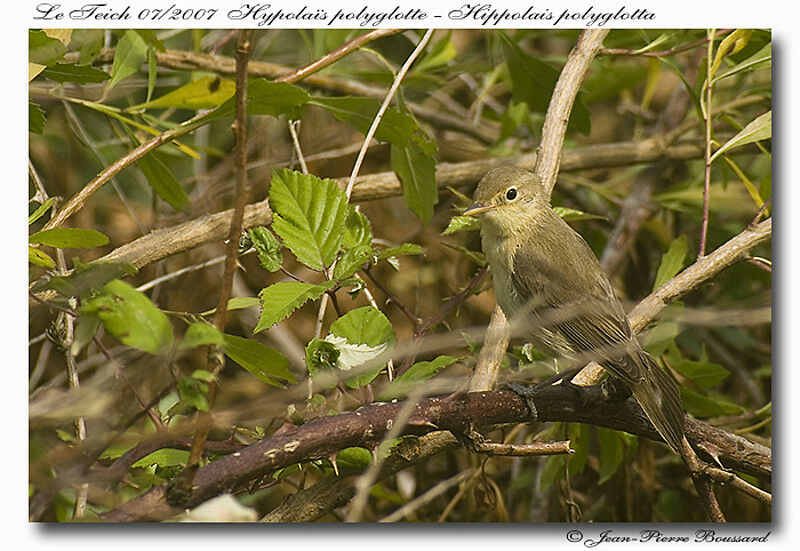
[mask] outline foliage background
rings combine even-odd
[[[404,252],[425,252],[383,259],[335,292],[338,308],[352,328],[329,306],[318,338],[332,333],[348,341],[336,350],[370,354],[383,345],[410,341],[421,328],[416,319],[438,321],[428,334],[456,333],[485,324],[495,305],[489,279],[439,321],[440,308],[475,276],[482,262],[478,233],[469,230],[442,236],[472,188],[436,191],[432,165],[515,155],[535,150],[553,78],[577,38],[577,31],[517,31],[513,33],[439,30],[403,82],[393,115],[366,156],[361,175],[395,170],[403,182],[403,195],[357,203],[372,232],[370,251],[410,244]],[[154,404],[163,424],[179,432],[207,405],[206,345],[220,338],[195,328],[217,304],[219,264],[180,275],[144,291],[147,300],[91,271],[78,303],[65,290],[49,309],[32,299],[30,313],[31,503],[46,493],[53,478],[78,460],[75,451],[113,436],[95,465],[106,465],[155,429],[152,420],[140,415],[141,403]],[[232,74],[182,69],[156,61],[160,50],[233,57],[234,34],[223,30],[129,31],[76,30],[56,38],[32,31],[29,58],[48,67],[30,80],[30,139],[32,236],[36,235],[60,201],[73,196],[105,167],[150,137],[145,127],[161,131],[226,101],[233,91]],[[758,124],[771,105],[769,32],[720,31],[708,51],[707,31],[613,31],[603,44],[633,55],[601,55],[595,60],[575,108],[564,149],[646,139],[676,89],[688,88],[694,97],[676,137],[688,143],[704,143],[702,98],[709,67],[719,61],[713,91],[713,152],[749,125],[756,136],[716,157],[711,166],[707,252],[744,229],[771,195],[770,125]],[[528,425],[491,432],[492,440],[570,439],[578,453],[565,458],[487,458],[462,451],[447,453],[374,485],[363,519],[378,520],[447,478],[467,472],[465,480],[409,515],[409,520],[447,521],[701,520],[701,508],[678,459],[659,444],[583,425]],[[731,267],[669,309],[669,315],[648,328],[643,341],[680,379],[686,411],[766,444],[770,442],[771,325],[757,314],[770,305],[769,245],[752,252],[758,259]],[[64,250],[64,267],[77,268],[148,232],[231,207],[234,177],[232,118],[222,116],[178,140],[128,167],[87,201],[66,225],[102,233],[34,237],[30,279],[38,293]],[[225,369],[220,373],[213,409],[220,417],[211,439],[245,444],[278,429],[288,419],[296,423],[321,414],[353,409],[387,391],[387,372],[301,398],[309,370],[326,368],[319,355],[336,347],[314,340],[319,301],[311,299],[267,331],[252,332],[270,324],[255,299],[228,314]],[[309,173],[322,178],[348,177],[363,139],[364,125],[356,115],[374,113],[380,100],[331,102],[342,90],[299,84],[316,98],[305,106],[266,101],[263,112],[249,116],[248,163],[252,202],[267,198],[269,183],[299,181],[297,188],[322,185],[278,168],[301,169],[287,121],[296,118],[299,143]],[[652,209],[612,274],[620,295],[632,304],[694,260],[700,242],[705,162],[702,157],[659,165],[670,177],[651,194]],[[599,256],[646,166],[627,163],[560,174],[552,204],[571,209],[572,223]],[[380,39],[335,63],[321,74],[338,82],[385,91],[422,34],[409,31]],[[360,31],[272,30],[256,32],[252,59],[295,69],[332,51]],[[115,484],[91,484],[85,514],[89,519],[177,474],[189,452],[166,448],[138,462]],[[317,284],[326,279],[282,235],[282,270],[264,269],[278,258],[276,250],[241,254],[233,294],[248,298],[294,277]],[[363,468],[364,453],[353,451],[286,469],[238,498],[263,516],[284,498],[339,468]],[[416,384],[436,393],[465,388],[480,344],[465,336],[459,344],[419,355]],[[214,242],[119,276],[135,287],[220,256],[225,244]],[[502,378],[533,379],[550,374],[549,362],[525,346],[510,349]],[[723,488],[719,495],[730,520],[769,521],[768,508]],[[72,520],[77,489],[64,486],[44,500],[40,520]],[[352,249],[364,221],[349,210],[341,210],[342,224],[325,234]],[[131,293],[118,326],[99,315],[119,293]],[[58,307],[81,311],[73,338]],[[384,316],[366,319],[367,286]],[[81,387],[66,376],[71,347]],[[267,250],[273,241],[264,234],[250,237]],[[76,435],[75,419],[84,419],[86,436]],[[342,518],[347,508],[329,513],[322,520]],[[444,116],[431,121],[415,106]],[[340,196],[329,186],[330,206]],[[273,211],[288,216],[272,198]]]

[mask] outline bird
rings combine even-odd
[[[474,203],[462,214],[480,219],[482,248],[492,272],[496,301],[511,324],[513,332],[555,358],[581,367],[593,359],[610,374],[611,388],[624,392],[623,397],[633,395],[656,430],[670,447],[679,454],[684,441],[684,416],[677,383],[641,345],[631,328],[625,312],[596,256],[581,235],[570,227],[550,206],[548,190],[532,172],[513,166],[501,166],[490,171],[479,182],[473,196]]]

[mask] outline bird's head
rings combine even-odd
[[[544,189],[536,177],[529,171],[511,166],[504,166],[492,170],[485,175],[479,183],[473,195],[474,202],[462,215],[467,216],[479,216],[484,222],[505,233],[516,233],[521,226],[525,226],[540,209],[536,208],[544,201],[546,203]]]

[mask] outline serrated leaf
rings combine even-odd
[[[405,203],[425,224],[429,223],[433,215],[434,206],[438,203],[438,189],[435,177],[435,171],[436,161],[432,155],[424,151],[414,143],[408,142],[402,145],[392,144],[390,151],[390,165],[400,181]]]
[[[125,109],[130,112],[152,109],[174,108],[195,110],[216,108],[232,97],[235,92],[235,81],[217,76],[205,76],[190,82],[155,99]]]
[[[104,245],[109,242],[108,237],[101,233],[91,229],[65,228],[52,228],[47,230],[43,230],[30,235],[29,240],[29,244],[40,244],[57,248],[90,248]]]
[[[476,217],[470,216],[459,216],[461,215],[452,217],[447,227],[440,235],[450,235],[458,232],[480,230],[481,226],[480,222]]]
[[[327,268],[333,261],[342,241],[348,209],[347,197],[334,181],[327,179],[323,180],[316,177],[289,170],[274,170],[269,194],[270,204],[274,214],[272,228],[300,262],[313,269],[321,271]]]
[[[111,281],[131,275],[136,274],[136,268],[130,264],[119,262],[112,262],[96,261],[88,264],[77,264],[71,273],[52,277],[44,286],[45,289],[52,289],[65,297],[74,297],[85,298]]]
[[[186,349],[209,345],[223,345],[223,335],[218,329],[209,323],[198,322],[190,325],[184,334],[179,346],[180,349]]]
[[[658,269],[653,287],[653,291],[659,288],[683,269],[687,253],[687,241],[685,235],[681,235],[670,243],[668,250],[664,254]]]
[[[377,346],[382,344],[396,342],[396,337],[392,325],[383,313],[371,306],[365,306],[351,311],[334,321],[330,327],[330,333],[346,339],[352,344],[364,344],[370,346]]]
[[[173,341],[173,330],[167,316],[157,308],[153,304],[145,295],[126,283],[119,280],[113,280],[103,286],[103,293],[84,302],[82,312],[96,315],[103,324],[105,331],[126,345],[153,354],[159,354],[169,350]]]
[[[361,366],[383,354],[388,349],[388,344],[384,343],[376,346],[372,346],[365,344],[354,344],[350,342],[345,338],[334,335],[328,335],[325,340],[334,346],[339,353],[336,365],[337,369],[344,371],[348,371],[355,367]]]
[[[430,361],[423,361],[415,363],[404,373],[389,383],[381,392],[378,397],[379,400],[386,401],[406,395],[417,386],[421,383],[435,376],[439,370],[456,362],[458,358],[450,356],[440,356]]]
[[[66,46],[61,40],[48,36],[45,31],[37,30],[29,30],[28,41],[28,45],[29,63],[33,63],[41,65],[48,65],[60,59],[66,52]]]
[[[262,310],[259,321],[253,331],[255,333],[265,330],[286,317],[309,300],[315,300],[333,286],[334,282],[330,281],[319,284],[314,284],[302,282],[291,281],[276,283],[263,289],[259,294]]]
[[[140,34],[132,30],[127,30],[117,43],[112,66],[111,75],[111,79],[107,86],[107,90],[109,90],[122,80],[135,73],[146,60],[148,46]]]
[[[296,382],[296,378],[288,369],[289,361],[277,351],[262,344],[255,340],[224,334],[223,343],[225,354],[246,370],[257,377],[263,382],[275,386],[282,386],[274,379],[282,379],[291,383]]]
[[[248,233],[255,249],[261,266],[270,272],[274,272],[278,270],[283,262],[283,256],[280,243],[274,235],[266,227],[260,226],[261,227],[249,228]]]
[[[137,164],[155,193],[174,208],[179,211],[185,212],[189,212],[191,205],[188,197],[171,171],[164,162],[160,159],[159,154],[155,152],[151,152],[140,159]]]
[[[330,327],[330,334],[327,339],[331,343],[332,336],[344,339],[351,345],[356,345],[356,348],[342,346],[341,342],[336,348],[341,352],[336,366],[341,368],[345,358],[349,363],[358,362],[353,365],[360,365],[380,355],[397,340],[392,325],[382,312],[371,306],[366,306],[349,312],[332,323]],[[344,382],[349,388],[357,388],[365,385],[372,381],[383,369],[384,365],[379,365]],[[358,349],[358,345],[365,345],[366,349]]]
[[[359,211],[357,206],[351,206],[350,211],[345,222],[345,232],[342,243],[342,246],[346,248],[353,248],[358,246],[371,245],[372,239],[372,235],[370,222],[364,214]]]
[[[559,71],[547,64],[525,52],[504,33],[500,31],[499,36],[501,40],[505,59],[512,85],[512,96],[515,103],[526,102],[532,111],[542,113],[546,112],[556,84],[560,75]],[[589,113],[579,94],[576,98],[569,118],[568,127],[587,135],[591,127]]]
[[[52,269],[56,267],[55,261],[48,255],[42,251],[37,248],[29,246],[29,262],[37,266]]]
[[[366,264],[371,260],[371,247],[367,245],[359,245],[344,252],[340,258],[334,269],[333,278],[338,281],[346,280],[352,276]]]
[[[36,104],[32,102],[29,102],[29,108],[28,119],[29,131],[38,134],[42,134],[45,126],[46,120],[45,112]]]
[[[754,119],[732,138],[720,147],[711,157],[710,161],[714,160],[721,154],[734,148],[749,144],[754,142],[771,138],[771,109]]]
[[[340,353],[332,343],[326,340],[315,338],[306,346],[305,353],[305,362],[311,376],[313,377],[322,370],[335,369]]]
[[[56,63],[43,70],[41,74],[46,77],[57,82],[62,83],[70,82],[82,84],[103,82],[112,77],[107,73],[99,69],[95,68],[90,65],[80,65],[72,63]]]
[[[602,484],[609,480],[618,470],[622,462],[624,456],[624,452],[622,439],[619,433],[615,431],[597,426],[597,433],[600,444],[600,458],[599,462],[600,466],[599,479],[598,484]]]

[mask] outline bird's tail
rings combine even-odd
[[[684,414],[676,381],[645,351],[641,350],[633,360],[638,363],[643,377],[641,381],[630,385],[634,396],[653,425],[669,446],[679,454],[682,446],[684,421]]]

